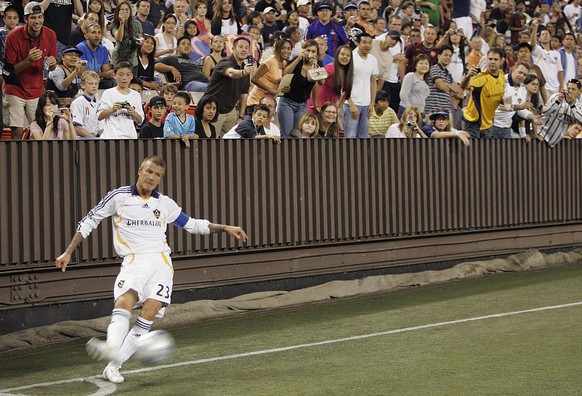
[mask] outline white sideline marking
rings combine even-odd
[[[531,309],[507,312],[455,320],[434,323],[361,335],[317,342],[263,350],[190,361],[176,363],[127,371],[123,371],[123,375],[132,374],[136,374],[170,368],[201,364],[267,354],[331,344],[370,338],[375,337],[395,334],[456,324],[511,316],[529,313],[573,307],[582,305],[582,301],[577,302],[536,308]],[[87,377],[41,383],[0,390],[0,396],[16,396],[7,392],[29,389],[37,387],[42,387],[86,381],[92,383],[96,383],[95,379],[102,379],[102,376]],[[96,394],[105,395],[103,388],[97,384],[102,389]]]

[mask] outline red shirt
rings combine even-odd
[[[28,57],[29,51],[33,48],[40,48],[43,52],[43,58],[33,62],[19,73],[19,77],[21,85],[16,85],[4,84],[6,94],[14,95],[22,99],[28,100],[38,98],[45,90],[43,76],[43,59],[49,56],[57,57],[57,40],[55,32],[49,28],[43,27],[39,36],[35,38],[29,37],[26,24],[10,31],[6,37],[5,52],[5,56],[6,62],[15,65]]]

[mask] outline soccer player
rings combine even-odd
[[[68,247],[55,261],[55,265],[64,272],[69,264],[73,251],[99,224],[105,218],[113,216],[113,228],[116,252],[123,260],[121,269],[115,282],[114,293],[115,304],[107,331],[107,342],[93,337],[87,344],[87,351],[94,359],[110,361],[102,374],[112,383],[122,383],[125,379],[119,372],[121,365],[132,356],[138,347],[137,340],[149,332],[155,317],[163,317],[165,309],[170,303],[173,281],[173,269],[170,256],[171,250],[166,241],[166,232],[167,224],[172,224],[194,234],[206,234],[223,232],[243,242],[247,242],[247,236],[242,227],[214,224],[206,220],[194,219],[185,214],[175,201],[156,190],[165,173],[166,165],[161,157],[151,156],[144,159],[138,171],[138,179],[134,185],[121,187],[111,191],[78,223],[77,230]],[[138,303],[142,307],[134,327],[130,330],[131,311]]]

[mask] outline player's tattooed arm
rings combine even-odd
[[[209,227],[210,233],[227,232],[226,233],[234,238],[243,242],[247,241],[248,237],[244,230],[240,227],[236,226],[224,225],[215,224],[211,223],[208,227]]]
[[[217,233],[225,231],[226,225],[216,224],[211,223],[208,227],[209,227],[210,233]]]

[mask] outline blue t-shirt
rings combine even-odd
[[[94,52],[88,46],[87,41],[83,41],[76,46],[83,54],[79,58],[87,61],[86,69],[100,73],[102,65],[110,63],[108,53],[106,47],[100,44]]]
[[[182,135],[191,134],[189,135],[194,135],[195,131],[195,119],[192,115],[186,114],[186,119],[184,123],[181,122],[178,117],[175,113],[170,113],[166,118],[164,125],[164,138],[175,134]]]

